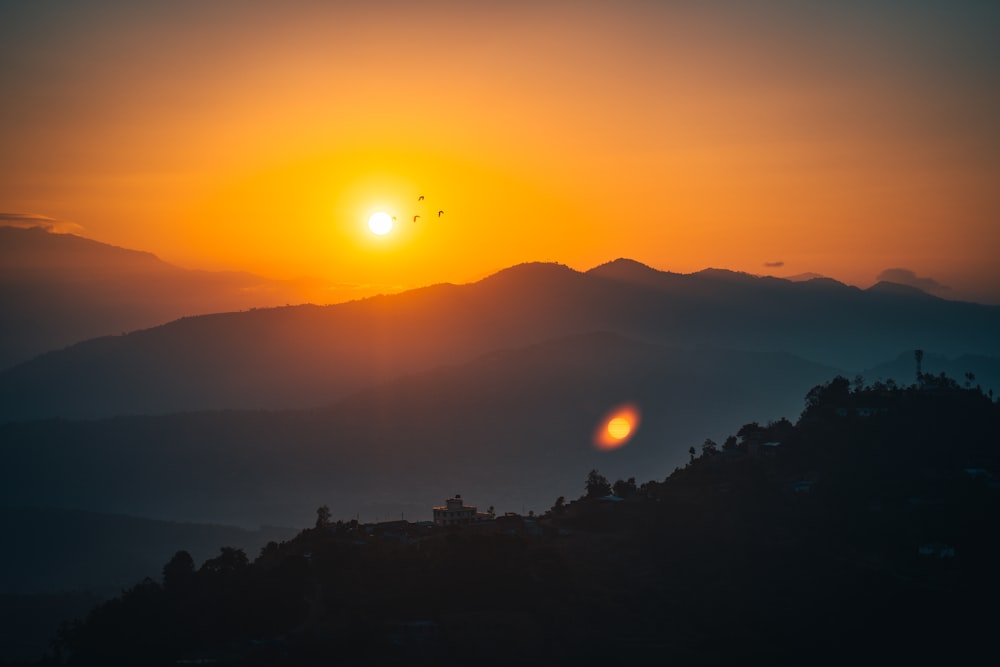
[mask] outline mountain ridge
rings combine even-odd
[[[40,228],[0,227],[0,369],[31,360],[35,356],[96,337],[152,327],[183,316],[304,302],[324,292],[320,282],[307,280],[275,281],[246,272],[189,270],[174,266],[147,252],[118,247],[71,234],[55,234]]]
[[[865,290],[826,281],[800,282],[719,271],[687,275],[656,271],[635,262],[618,261],[584,273],[556,263],[524,263],[463,286],[446,283],[322,307],[309,304],[186,317],[130,334],[91,339],[0,372],[0,421],[53,417],[84,418],[210,409],[274,409],[315,406],[407,373],[468,360],[496,348],[515,347],[591,331],[616,331],[631,338],[684,347],[698,344],[751,351],[780,351],[853,373],[909,350],[923,348],[943,354],[969,353],[1000,357],[1000,307],[925,298],[892,289]]]

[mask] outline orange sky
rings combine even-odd
[[[866,287],[885,269],[901,267],[951,288],[938,294],[1000,303],[1000,41],[1000,11],[994,3],[965,1],[785,2],[425,2],[135,2],[41,3],[0,1],[0,214],[45,216],[79,225],[77,233],[104,242],[149,251],[182,267],[248,270],[275,278],[315,276],[330,282],[332,300],[444,281],[466,282],[522,261],[557,261],[582,270],[623,255],[662,269],[689,273],[709,266],[786,276],[812,271]],[[397,216],[397,229],[379,239],[366,230],[367,215],[378,209]]]

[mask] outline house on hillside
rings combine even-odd
[[[465,525],[481,521],[492,520],[496,516],[491,512],[479,512],[476,506],[465,505],[459,493],[452,498],[447,499],[445,505],[433,507],[433,519],[435,524],[441,526],[448,526]]]

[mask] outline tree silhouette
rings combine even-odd
[[[241,549],[230,547],[222,547],[220,550],[220,555],[212,559],[205,561],[199,570],[199,574],[220,577],[227,577],[235,574],[241,571],[247,567],[249,562],[245,552]]]
[[[821,406],[836,407],[842,406],[849,402],[851,391],[851,384],[849,380],[842,376],[838,375],[827,383],[813,387],[806,395],[806,402],[807,410],[811,408],[816,408]]]
[[[318,528],[324,528],[330,526],[332,519],[332,515],[331,511],[327,505],[322,505],[316,510],[317,515],[315,527]]]
[[[594,498],[603,497],[611,494],[612,488],[607,478],[599,473],[596,469],[592,469],[588,474],[586,482],[586,498]]]
[[[637,492],[637,485],[634,477],[631,477],[626,480],[617,480],[612,487],[614,495],[624,498],[628,498],[634,496]]]
[[[194,561],[190,553],[185,550],[179,550],[164,566],[162,571],[163,581],[163,588],[169,593],[182,593],[189,590],[195,579],[196,571]]]
[[[757,442],[760,440],[763,429],[758,422],[754,421],[745,424],[737,431],[737,435],[739,438],[741,443],[745,445],[750,442]]]

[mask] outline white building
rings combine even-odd
[[[465,505],[459,493],[452,498],[447,499],[445,506],[433,506],[433,519],[435,524],[442,526],[464,525],[494,518],[492,512],[481,513],[477,511],[477,507]]]

